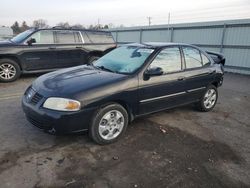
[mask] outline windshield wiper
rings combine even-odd
[[[111,72],[113,73],[117,73],[116,72],[103,66],[93,66],[96,67],[98,69]]]

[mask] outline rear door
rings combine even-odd
[[[164,72],[163,75],[156,76],[152,76],[148,79],[142,78],[139,79],[139,99],[140,97],[139,106],[139,114],[146,114],[152,112],[157,111],[179,105],[185,103],[185,80],[182,79],[185,74],[183,71],[182,60],[180,50],[178,46],[174,47],[169,47],[162,50],[151,63],[148,68],[149,69],[153,67],[158,67],[162,68]]]
[[[32,45],[28,45],[22,46],[23,51],[19,54],[22,60],[24,68],[24,70],[30,71],[35,70],[50,69],[54,67],[54,64],[58,63],[57,62],[56,52],[55,50],[56,46],[54,42],[54,38],[53,31],[49,30],[40,30],[31,35],[27,41],[31,39],[31,38],[35,39],[35,43],[32,43]]]
[[[57,48],[56,47],[57,55],[57,64],[55,68],[61,68],[66,67],[77,66],[83,64],[84,60],[85,54],[82,48],[83,46],[83,41],[80,32],[71,30],[56,30],[55,33]]]
[[[185,62],[185,77],[186,83],[187,101],[194,101],[199,100],[209,83],[213,81],[215,73],[213,69],[210,65],[212,64],[205,54],[198,49],[191,46],[183,46],[182,49]]]

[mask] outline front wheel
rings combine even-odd
[[[198,110],[205,112],[211,111],[214,107],[216,104],[218,97],[218,92],[216,87],[212,85],[208,87],[206,91],[203,95],[201,99],[198,103],[197,106]]]
[[[0,81],[3,82],[11,82],[16,80],[20,77],[21,71],[19,65],[14,61],[10,59],[1,59],[0,62]]]
[[[103,145],[112,143],[118,140],[124,133],[127,127],[128,123],[128,115],[127,111],[120,105],[115,103],[106,106],[98,111],[93,118],[91,125],[89,129],[89,136],[97,143]]]

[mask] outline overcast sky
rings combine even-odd
[[[148,22],[147,17],[152,17],[152,25],[159,24],[167,24],[168,20],[168,14],[170,11],[170,23],[205,21],[231,19],[250,18],[250,0],[1,0],[0,5],[0,25],[11,26],[15,21],[22,22],[24,19],[28,24],[32,24],[32,21],[41,18],[47,20],[48,24],[52,26],[60,22],[68,22],[71,24],[82,24],[86,26],[97,23],[99,18],[101,24],[107,24],[112,23],[118,26],[122,24],[126,26],[147,25]]]

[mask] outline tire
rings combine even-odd
[[[12,82],[16,80],[20,77],[21,73],[21,71],[19,65],[14,61],[10,59],[0,59],[0,82]]]
[[[217,88],[213,85],[209,85],[211,86],[208,86],[201,99],[196,105],[196,106],[199,111],[206,112],[211,111],[215,106],[217,102],[218,97],[218,93]]]
[[[90,64],[90,65],[94,63],[92,62],[94,62],[100,58],[101,57],[95,56],[90,56],[88,60],[88,64]]]
[[[89,130],[89,136],[98,144],[102,145],[109,144],[115,142],[125,133],[128,123],[128,114],[126,110],[120,105],[116,103],[112,103],[102,108],[100,108],[94,116],[91,123]]]

